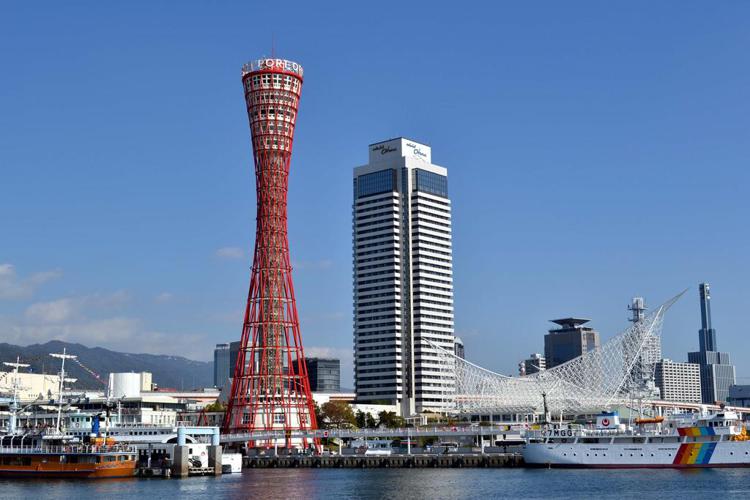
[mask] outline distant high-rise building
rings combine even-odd
[[[727,401],[728,405],[746,407],[750,406],[750,385],[743,384],[741,385],[734,385],[730,386]]]
[[[455,337],[454,348],[454,353],[457,357],[461,359],[465,359],[465,347],[463,342],[461,338],[457,337]]]
[[[432,344],[454,353],[451,204],[448,194],[447,168],[431,164],[431,148],[406,138],[398,138],[369,145],[369,164],[354,168],[353,191],[354,356],[356,397],[359,402],[387,401],[400,405],[402,415],[411,415],[425,410],[440,411],[454,390],[453,370],[441,363]]]
[[[600,347],[599,333],[592,328],[583,326],[590,321],[589,319],[575,318],[563,318],[550,321],[561,327],[557,329],[551,329],[545,336],[545,358],[547,370],[580,356],[584,353]]]
[[[224,343],[220,344],[216,344],[214,351],[214,370],[213,385],[220,388],[223,387],[225,381],[228,376],[229,372],[230,359],[229,352],[230,347],[228,343]]]
[[[216,344],[214,352],[214,386],[220,389],[225,389],[227,393],[231,387],[230,382],[234,375],[234,371],[238,355],[241,345],[241,341],[234,341],[234,342],[222,344]],[[222,394],[222,397],[228,397],[228,394]]]
[[[628,306],[628,310],[632,312],[632,317],[628,320],[635,323],[641,322],[645,317],[645,309],[646,311],[645,301],[643,297],[634,297],[632,300],[631,305]]]
[[[546,358],[539,353],[533,353],[526,359],[519,364],[519,374],[523,376],[524,375],[530,375],[542,371],[546,369]]]
[[[701,328],[699,331],[699,349],[701,352],[710,351],[717,351],[716,336],[715,330],[712,326],[710,298],[710,288],[708,283],[703,283],[699,285],[699,292],[701,315]]]
[[[729,387],[736,382],[735,367],[731,364],[730,353],[718,351],[716,333],[712,326],[710,299],[710,289],[708,283],[701,283],[699,287],[701,314],[701,328],[699,332],[699,351],[687,353],[689,362],[699,364],[701,373],[701,386],[703,403],[711,404],[717,402],[726,402],[729,395]]]
[[[701,390],[700,365],[693,363],[686,363],[674,362],[668,359],[664,359],[656,363],[655,368],[655,382],[660,392],[661,399],[668,401],[690,402],[699,403],[702,401]]]
[[[323,392],[327,393],[340,392],[340,360],[329,358],[306,358],[308,375],[310,379],[311,390],[315,392]]]

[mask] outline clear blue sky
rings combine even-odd
[[[606,338],[625,328],[629,299],[642,294],[653,306],[689,286],[689,293],[668,314],[664,332],[665,355],[679,361],[698,346],[698,282],[710,281],[719,348],[732,352],[740,376],[750,377],[750,344],[744,315],[750,305],[749,162],[750,127],[749,2],[563,2],[407,4],[403,2],[282,3],[136,2],[106,5],[102,2],[3,2],[0,13],[0,341],[27,344],[57,338],[128,351],[172,353],[209,360],[214,343],[239,339],[254,236],[255,198],[250,142],[240,78],[243,62],[270,54],[273,37],[278,55],[304,64],[305,81],[292,164],[289,208],[292,258],[304,343],[310,352],[339,355],[351,367],[351,168],[367,161],[367,144],[401,135],[431,144],[434,162],[447,167],[454,210],[456,333],[464,339],[470,360],[503,373],[515,373],[517,360],[542,349],[548,319],[571,315],[589,317]]]

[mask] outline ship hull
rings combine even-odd
[[[735,468],[750,467],[750,441],[727,441],[721,442],[662,443],[634,444],[630,443],[618,444],[605,444],[601,443],[585,444],[563,443],[527,443],[522,450],[525,463],[530,466],[542,467],[624,469],[629,468],[710,468],[714,467]]]
[[[0,464],[0,477],[29,478],[74,478],[89,479],[134,477],[136,465],[134,460],[117,461],[112,463],[60,463],[59,456],[51,455],[36,457],[23,457],[27,459],[31,458],[30,463],[14,465],[7,464]]]

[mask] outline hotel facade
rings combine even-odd
[[[440,362],[435,347],[454,352],[454,342],[451,207],[448,191],[447,169],[431,163],[431,148],[406,138],[397,138],[369,145],[369,164],[354,168],[353,189],[353,260],[355,389],[358,403],[377,402],[398,405],[403,416],[445,409],[455,388],[453,369]]]

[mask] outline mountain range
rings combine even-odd
[[[152,372],[153,380],[160,388],[191,389],[213,386],[213,363],[193,360],[178,356],[145,354],[121,353],[98,347],[88,347],[80,344],[52,341],[46,343],[23,346],[0,343],[0,361],[14,361],[20,356],[21,363],[26,363],[32,365],[26,370],[36,373],[57,374],[60,368],[60,360],[50,356],[49,353],[62,353],[64,347],[67,353],[77,356],[77,360],[73,361],[67,360],[65,366],[66,376],[78,379],[72,386],[81,389],[105,389],[109,373],[126,372]]]

